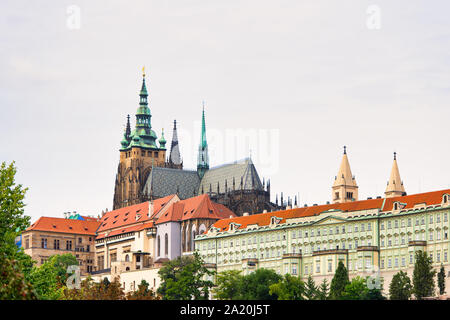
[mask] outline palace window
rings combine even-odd
[[[394,222],[395,228],[398,228],[398,220],[395,220]]]
[[[365,225],[363,224],[361,224],[361,232],[364,232],[365,230]]]
[[[380,225],[380,230],[384,230],[384,223],[383,221]]]
[[[370,231],[372,230],[371,225],[371,223],[368,223],[368,227],[367,230]]]
[[[440,214],[437,214],[436,218],[436,222],[439,223],[440,223]]]
[[[408,218],[408,227],[412,227],[410,226],[412,225],[411,218]]]
[[[391,229],[391,221],[388,221],[387,229]]]
[[[443,197],[443,202],[444,204],[448,204],[449,202],[449,197],[446,193]]]
[[[406,264],[406,260],[405,257],[402,257],[401,260],[401,264],[403,268]]]
[[[431,214],[429,217],[429,223],[432,224],[433,222],[433,217]]]
[[[55,239],[54,242],[54,249],[59,250],[60,248],[60,241]]]
[[[342,226],[342,233],[345,233],[345,226]]]
[[[70,240],[68,241],[66,241],[66,250],[71,251],[72,249],[72,241]]]
[[[42,238],[41,241],[41,248],[47,248],[47,239],[46,238]]]

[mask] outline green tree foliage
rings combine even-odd
[[[90,276],[82,281],[79,289],[72,289],[64,288],[63,294],[59,299],[70,300],[124,300],[126,297],[123,289],[120,283],[120,277],[115,277],[113,281],[111,282],[103,280],[98,283],[93,282],[92,278]],[[137,297],[133,295],[133,299],[129,300],[142,300]],[[129,294],[132,296],[133,292]],[[142,292],[137,294],[140,295]]]
[[[4,161],[0,166],[0,299],[26,299],[35,297],[30,286],[29,279],[29,274],[33,266],[31,258],[23,252],[23,248],[19,250],[15,243],[15,238],[30,225],[30,217],[24,215],[24,209],[25,205],[23,201],[27,189],[15,183],[15,178],[16,170],[14,162],[7,166]]]
[[[400,271],[394,275],[389,287],[389,295],[391,300],[406,300],[410,299],[412,292],[412,287],[410,279],[406,273],[402,271]]]
[[[15,242],[15,238],[30,225],[30,217],[24,215],[24,209],[25,205],[23,201],[27,190],[20,185],[16,185],[15,179],[16,169],[14,165],[14,162],[7,166],[4,161],[0,166],[0,252],[4,252],[10,258],[14,257],[18,251]]]
[[[64,254],[62,255],[53,255],[42,265],[40,267],[34,266],[29,275],[29,279],[35,290],[38,299],[43,300],[54,300],[62,298],[67,279],[71,275],[66,272],[69,265],[78,265],[77,259],[71,254]]]
[[[443,264],[441,264],[440,272],[438,273],[437,277],[439,292],[440,296],[441,295],[445,294],[445,279],[446,275],[445,274],[445,270]]]
[[[417,300],[419,300],[425,297],[433,296],[435,291],[434,282],[434,277],[436,273],[432,266],[432,259],[428,256],[426,252],[420,250],[416,252],[415,259],[416,259],[413,274],[413,292]]]
[[[276,300],[278,296],[269,293],[269,287],[273,284],[278,283],[282,278],[274,270],[261,268],[256,270],[248,275],[244,276],[241,283],[239,288],[240,294],[239,299],[246,300]]]
[[[350,283],[348,272],[342,261],[339,261],[338,268],[337,268],[334,276],[331,282],[330,289],[330,299],[337,300],[341,299],[346,286]]]
[[[214,297],[220,300],[234,300],[239,298],[239,288],[242,281],[243,276],[241,275],[241,271],[235,270],[229,270],[217,274],[216,283],[216,287],[212,290],[214,294]]]
[[[309,275],[308,279],[305,286],[305,292],[304,294],[306,299],[309,300],[315,300],[317,299],[318,289],[311,275]]]
[[[285,274],[284,276],[278,283],[270,285],[269,290],[269,295],[276,295],[278,300],[304,300],[305,286],[304,282],[298,277],[289,274]]]
[[[158,298],[153,291],[149,288],[149,284],[146,280],[142,280],[140,284],[139,283],[138,288],[136,291],[127,293],[126,298],[128,300],[159,300],[159,296]]]
[[[317,290],[317,299],[320,300],[327,300],[329,295],[329,283],[328,285],[327,279],[323,279],[323,280],[318,289]]]
[[[370,289],[367,284],[367,277],[365,278],[359,276],[355,276],[350,283],[346,285],[345,289],[342,295],[342,299],[347,300],[383,300],[386,298],[382,296],[381,290],[376,288]]]
[[[19,264],[16,260],[9,259],[4,252],[0,254],[0,300],[21,300],[36,299],[33,289],[31,285],[25,278],[24,274],[23,274]]]
[[[192,257],[187,257],[183,256],[165,263],[158,273],[161,280],[161,284],[157,291],[158,294],[161,295],[164,300],[203,300],[208,299],[210,290],[214,282],[204,279],[211,276],[215,273],[208,270],[204,265],[204,261],[196,251]]]

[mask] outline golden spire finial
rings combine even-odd
[[[145,77],[145,66],[143,66],[142,69],[143,77]]]

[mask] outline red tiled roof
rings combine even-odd
[[[432,205],[441,204],[443,199],[443,194],[450,194],[450,189],[446,189],[444,190],[436,191],[411,195],[395,197],[391,198],[387,198],[383,208],[382,207],[382,211],[392,211],[394,203],[399,202],[407,205],[402,209],[412,209],[415,205],[420,204]]]
[[[98,239],[96,240],[105,238],[106,236],[110,237],[131,232],[139,231],[143,230],[147,228],[150,228],[154,226],[154,223],[151,221],[146,223],[132,226],[130,227],[126,227],[118,229],[116,229],[112,231],[107,235],[107,231],[100,234],[95,238]]]
[[[100,219],[101,225],[98,231],[99,233],[103,232],[107,230],[114,229],[138,223],[147,221],[150,219],[149,214],[149,208],[150,202],[148,201],[142,203],[118,209],[105,213],[105,215]],[[176,195],[171,195],[166,197],[154,200],[153,203],[153,216],[159,212],[169,200],[170,200]],[[137,219],[137,215],[141,215],[139,219]]]
[[[236,217],[234,213],[226,207],[211,201],[207,194],[203,194],[195,197],[179,201],[171,205],[171,206],[167,212],[158,218],[156,225],[170,221],[181,221],[191,219],[212,219],[217,220],[227,218],[231,216]]]
[[[433,205],[440,204],[444,194],[450,194],[450,189],[445,190],[390,198],[381,198],[343,203],[330,204],[317,206],[304,207],[281,211],[265,213],[228,219],[219,220],[212,226],[217,228],[221,231],[225,231],[229,229],[229,224],[233,222],[240,225],[239,229],[243,229],[250,225],[256,224],[259,226],[265,226],[270,224],[270,220],[273,215],[282,219],[279,223],[285,223],[287,218],[293,218],[313,216],[331,210],[339,210],[345,212],[352,212],[379,208],[382,211],[392,211],[394,202],[406,203],[405,209],[413,208],[417,204],[426,203],[426,205]]]
[[[149,210],[150,202],[148,201],[142,203],[122,208],[108,212],[101,218],[100,222],[101,224],[98,230],[96,239],[101,239],[105,237],[107,232],[109,232],[108,236],[113,236],[134,231],[138,231],[154,226],[149,215]],[[153,207],[153,212],[152,217],[156,215],[175,195],[171,195],[166,197],[154,200],[152,203]]]
[[[30,227],[25,230],[28,231],[34,230],[39,231],[46,231],[62,233],[78,234],[89,235],[95,235],[98,228],[100,224],[100,222],[96,220],[78,220],[61,218],[49,217],[41,217],[34,223]]]

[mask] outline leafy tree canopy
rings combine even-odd
[[[206,268],[203,260],[196,251],[193,256],[189,257],[182,256],[167,262],[158,272],[161,280],[161,284],[157,291],[158,294],[161,295],[164,300],[204,300],[209,298],[209,291],[213,285],[213,282],[207,278],[211,277],[214,273]]]
[[[214,295],[216,299],[223,300],[234,300],[239,298],[239,288],[243,278],[241,271],[237,270],[226,270],[228,271],[221,272],[217,274],[216,286],[213,290]]]
[[[337,300],[341,299],[346,287],[350,282],[347,269],[344,265],[342,261],[339,261],[338,268],[337,268],[334,276],[331,282],[330,289],[330,299]]]
[[[305,289],[305,285],[303,281],[299,277],[293,276],[289,274],[285,274],[284,276],[278,283],[270,285],[269,290],[269,295],[276,295],[278,300],[304,300]]]
[[[391,300],[406,300],[410,299],[412,291],[412,287],[410,278],[408,277],[407,273],[403,272],[404,271],[400,271],[394,275],[389,287],[389,295]]]
[[[435,291],[434,282],[434,277],[436,273],[432,266],[432,260],[426,253],[420,250],[416,252],[415,259],[416,259],[413,274],[413,292],[416,298],[419,300],[425,297],[433,296]]]

